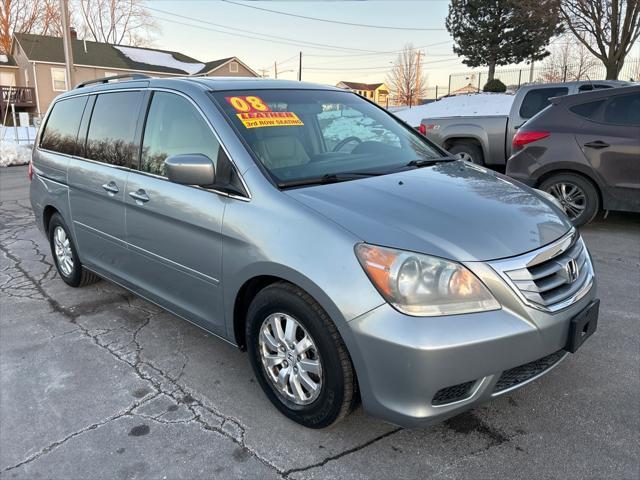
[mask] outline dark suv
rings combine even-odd
[[[554,98],[551,105],[528,121],[513,138],[513,154],[508,161],[506,171],[508,175],[551,194],[558,200],[576,227],[587,223],[595,217],[600,210],[640,211],[640,85],[625,87]]]

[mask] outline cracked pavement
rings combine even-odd
[[[79,290],[68,287],[56,276],[46,239],[35,226],[29,203],[26,167],[0,168],[0,479],[286,478],[291,479],[326,478],[640,478],[640,374],[640,214],[615,214],[582,230],[595,261],[602,303],[598,332],[578,351],[547,376],[518,391],[431,428],[405,430],[372,418],[358,409],[345,421],[327,430],[313,431],[290,422],[271,406],[255,381],[245,354],[209,334],[106,281]]]

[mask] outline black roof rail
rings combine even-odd
[[[93,84],[103,84],[108,83],[113,80],[122,79],[140,80],[141,79],[150,79],[151,77],[147,75],[134,73],[135,74],[129,74],[119,75],[101,78],[86,81],[78,84],[75,88],[81,88]]]

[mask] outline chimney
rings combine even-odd
[[[77,33],[77,32],[74,27],[70,27],[70,35],[71,39],[76,40],[78,38]]]

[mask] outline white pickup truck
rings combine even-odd
[[[616,81],[578,81],[552,84],[529,84],[521,86],[514,95],[498,94],[474,94],[467,96],[471,101],[474,97],[485,97],[479,102],[465,102],[469,105],[485,105],[475,109],[466,106],[458,111],[454,108],[443,108],[442,102],[455,102],[460,97],[447,97],[433,103],[411,109],[394,112],[397,116],[416,128],[428,138],[451,153],[474,163],[498,168],[504,166],[511,153],[511,141],[517,129],[533,116],[549,105],[549,98],[598,89],[628,85],[628,82]],[[417,121],[421,111],[425,116]],[[437,112],[447,111],[446,115],[442,115]],[[494,108],[486,108],[493,103]]]

